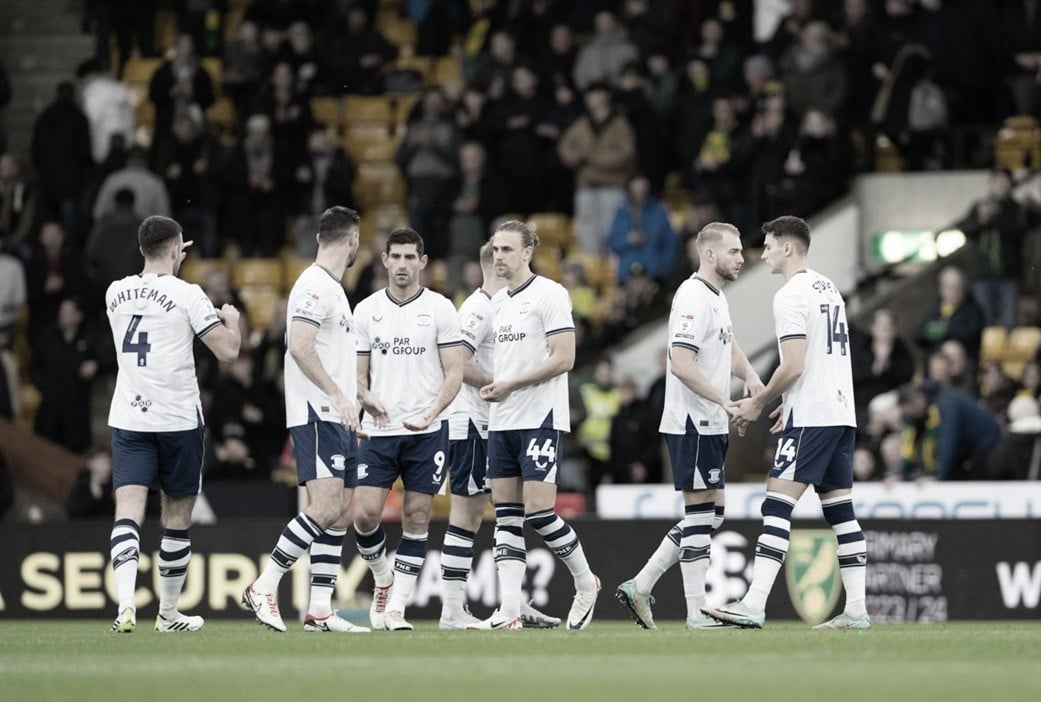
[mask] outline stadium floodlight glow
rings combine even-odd
[[[949,256],[966,244],[966,238],[963,232],[957,229],[950,229],[939,232],[936,236],[936,252],[941,258]]]

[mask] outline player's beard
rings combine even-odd
[[[717,263],[715,270],[716,275],[721,279],[731,282],[736,281],[740,269],[733,271],[728,269]]]

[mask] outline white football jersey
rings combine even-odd
[[[574,330],[570,298],[566,288],[542,276],[534,275],[529,280],[510,293],[505,287],[493,297],[495,336],[494,365],[493,377],[497,380],[509,380],[524,374],[549,356],[548,336]],[[563,373],[544,382],[515,390],[504,401],[491,403],[489,430],[535,429],[541,427],[552,412],[552,428],[570,432],[568,373]]]
[[[460,307],[458,315],[463,344],[473,352],[473,362],[481,370],[491,375],[493,369],[494,335],[492,300],[483,289],[478,289],[467,298]],[[483,437],[486,438],[489,415],[489,403],[480,397],[479,388],[468,385],[464,381],[458,394],[450,407],[450,440],[461,440],[467,437],[470,419]]]
[[[800,377],[783,395],[785,422],[800,427],[823,426],[856,426],[848,327],[843,299],[831,281],[815,271],[805,270],[794,274],[775,295],[773,305],[778,343],[794,338],[806,338],[806,351],[804,371]]]
[[[417,418],[433,403],[444,381],[444,373],[439,354],[440,349],[463,344],[457,314],[452,302],[439,293],[423,288],[409,300],[399,302],[393,299],[386,288],[374,293],[359,303],[355,312],[355,330],[358,341],[357,354],[369,357],[369,389],[383,405],[389,415],[387,425],[378,429],[367,412],[363,419],[363,431],[372,436],[410,435],[414,433],[403,426],[404,421]],[[426,432],[440,431],[440,421],[447,418],[447,410],[429,426]]]
[[[729,418],[723,407],[695,393],[672,373],[672,349],[683,346],[696,352],[695,365],[725,397],[729,397],[732,370],[733,330],[727,300],[723,292],[697,276],[692,276],[677,288],[672,304],[669,320],[669,351],[667,365],[664,409],[659,430],[663,433],[681,435],[686,433],[688,419],[700,435],[728,434]]]
[[[118,372],[108,420],[109,426],[126,430],[149,432],[170,432],[196,429],[202,422],[202,412],[193,353],[193,340],[222,323],[210,300],[199,286],[188,283],[172,275],[136,274],[111,283],[106,292],[105,301],[118,363]]]
[[[286,350],[284,377],[287,427],[301,426],[315,420],[340,423],[342,419],[332,406],[327,395],[306,377],[288,350],[294,322],[301,322],[313,325],[318,329],[315,339],[315,349],[322,366],[348,399],[353,401],[357,395],[357,383],[356,344],[352,328],[353,322],[350,305],[341,283],[326,270],[318,265],[313,265],[303,271],[291,290],[287,305]]]

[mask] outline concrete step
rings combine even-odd
[[[0,55],[3,59],[9,75],[13,81],[19,74],[34,74],[40,72],[67,72],[71,75],[80,62],[94,54],[94,42],[92,37],[76,34],[74,35],[5,37],[0,43]]]
[[[6,37],[31,35],[78,34],[81,29],[81,12],[71,0],[3,0],[3,13],[0,22],[0,36]]]

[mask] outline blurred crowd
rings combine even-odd
[[[455,297],[475,286],[475,250],[499,217],[559,213],[573,224],[555,259],[535,262],[570,288],[582,348],[596,353],[666,307],[670,293],[697,265],[691,237],[706,223],[720,218],[740,226],[748,246],[758,246],[758,223],[783,213],[808,217],[845,192],[852,172],[874,168],[874,143],[882,135],[898,147],[908,169],[952,166],[950,131],[966,125],[995,125],[1008,115],[1041,113],[1041,7],[1027,0],[794,0],[762,4],[746,0],[399,0],[85,0],[84,23],[97,36],[97,55],[86,57],[38,116],[29,145],[0,145],[0,416],[18,417],[19,383],[25,377],[41,392],[34,430],[82,455],[92,449],[91,398],[115,370],[100,297],[109,282],[140,270],[136,227],[148,214],[166,214],[181,222],[198,258],[309,257],[316,216],[331,204],[354,204],[359,169],[338,128],[313,113],[315,97],[410,96],[391,157],[405,182],[402,217],[424,236],[430,258],[447,263],[444,276],[427,280]],[[984,268],[972,283],[977,309],[965,312],[941,293],[933,319],[924,323],[913,354],[883,330],[895,326],[884,312],[874,318],[855,357],[866,439],[858,459],[864,476],[954,476],[932,448],[945,424],[931,425],[935,407],[977,407],[1000,424],[1012,397],[1038,394],[1038,367],[1030,363],[1011,379],[979,360],[982,327],[1018,325],[1020,251],[1041,201],[1029,184],[1016,191],[1010,173],[994,171],[989,197],[972,207],[960,226],[983,253]],[[200,365],[210,439],[207,478],[268,479],[286,460],[280,389],[284,315],[275,311],[268,326],[246,330],[250,348],[235,365]],[[645,455],[620,437],[656,430],[660,388],[644,398],[602,358],[589,381],[575,377],[575,416],[582,463],[573,485],[588,489],[601,482],[651,482],[665,479],[659,455]],[[146,89],[154,117],[142,124],[124,73],[137,58],[160,57]],[[909,420],[917,398],[899,394],[896,412],[870,413],[871,401],[923,376],[924,420]],[[425,80],[405,58],[457,57],[460,74],[450,81]],[[208,272],[204,286],[214,302],[244,306],[225,269]],[[377,256],[371,257],[348,292],[355,303],[386,280]],[[30,367],[19,369],[11,349],[23,305]],[[164,48],[154,30],[157,11],[173,12],[177,38]],[[380,31],[386,13],[415,30],[412,45]],[[232,119],[210,120],[212,105],[230,100]],[[967,405],[940,401],[954,391],[972,399]],[[0,69],[0,107],[8,100],[8,82]]]

